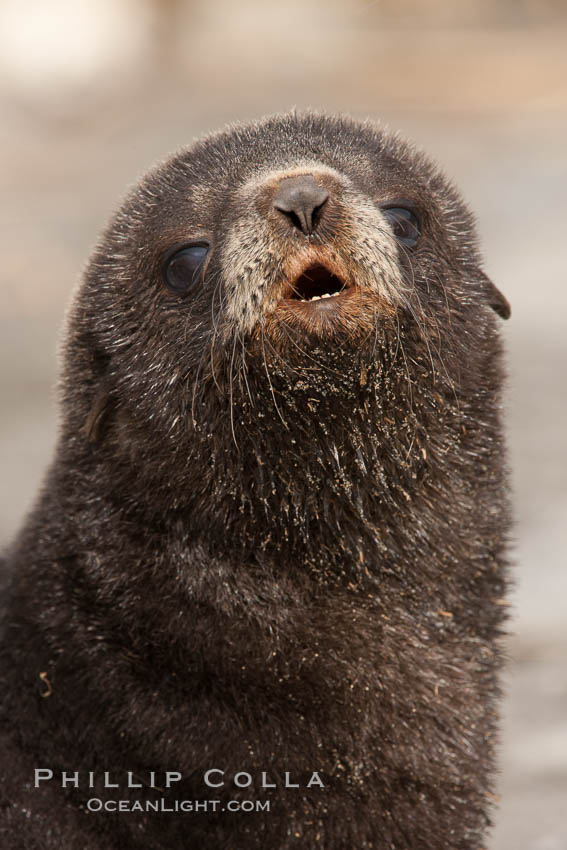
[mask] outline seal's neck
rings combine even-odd
[[[298,563],[319,570],[321,566],[363,562],[378,550],[393,551],[386,541],[399,527],[411,525],[412,504],[430,478],[430,460],[446,455],[459,436],[459,411],[452,387],[435,386],[436,400],[431,393],[431,382],[418,382],[416,370],[425,368],[419,355],[410,366],[393,346],[375,362],[365,353],[336,350],[332,352],[313,350],[303,367],[292,368],[283,362],[255,363],[218,388],[204,387],[192,411],[193,422],[187,440],[164,441],[154,455],[141,459],[136,453],[136,436],[133,424],[119,426],[131,439],[119,441],[133,454],[117,463],[115,454],[106,462],[101,484],[112,496],[143,530],[158,525],[208,547],[215,554]]]
[[[204,546],[214,555],[248,561],[266,560],[340,572],[346,564],[375,561],[378,552],[385,558],[403,557],[402,549],[427,536],[447,513],[457,525],[456,508],[466,512],[471,498],[462,496],[463,482],[470,482],[470,493],[482,467],[482,456],[498,443],[486,439],[486,426],[497,432],[492,387],[480,398],[472,391],[479,378],[472,360],[466,373],[460,369],[463,354],[457,347],[441,352],[426,339],[418,327],[409,323],[381,327],[380,338],[341,345],[315,345],[281,355],[268,352],[220,358],[221,366],[214,374],[176,374],[173,384],[144,373],[134,376],[142,388],[135,397],[109,381],[112,405],[95,444],[84,448],[75,414],[81,407],[70,398],[66,410],[67,432],[62,443],[70,475],[84,469],[88,478],[80,492],[93,493],[92,511],[119,514],[115,527],[133,528],[138,536]]]

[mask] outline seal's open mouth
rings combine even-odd
[[[352,262],[348,265],[337,255],[326,256],[324,249],[316,250],[310,246],[309,252],[305,251],[298,256],[288,258],[284,272],[285,276],[277,293],[278,300],[273,311],[268,313],[263,328],[278,345],[282,340],[282,325],[316,337],[330,337],[345,333],[351,335],[368,332],[374,327],[376,308],[376,294],[359,285],[352,268]]]
[[[305,269],[292,284],[292,293],[288,296],[291,300],[312,301],[336,296],[346,288],[346,283],[332,273],[323,264],[315,264]]]

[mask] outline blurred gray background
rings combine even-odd
[[[567,216],[567,3],[562,0],[373,0],[288,0],[284,3],[240,0],[0,0],[1,263],[0,378],[2,382],[0,542],[10,539],[33,500],[53,448],[56,431],[55,393],[57,340],[69,298],[97,233],[128,187],[157,158],[228,121],[250,119],[272,111],[309,106],[379,118],[423,146],[458,183],[477,215],[489,274],[513,304],[513,319],[502,326],[509,362],[507,417],[516,514],[513,619],[501,752],[500,808],[490,850],[567,850],[567,498],[565,453],[567,276],[565,255]]]

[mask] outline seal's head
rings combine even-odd
[[[290,506],[297,522],[316,510],[306,482],[333,477],[348,463],[361,472],[379,464],[383,492],[399,486],[408,499],[429,450],[444,451],[464,423],[464,411],[477,397],[482,376],[498,369],[490,360],[498,354],[493,310],[506,318],[510,306],[481,271],[471,217],[455,189],[421,153],[373,124],[310,114],[278,116],[210,136],[157,167],[132,191],[95,250],[74,308],[67,346],[66,419],[70,434],[84,433],[112,459],[112,469],[135,469],[178,506],[198,494],[202,508],[210,507],[212,487],[224,480],[223,496]],[[301,485],[289,468],[291,452],[310,473]],[[395,459],[397,473],[385,475],[386,458]],[[432,430],[426,418],[442,408]],[[441,425],[450,408],[451,424]],[[276,470],[285,452],[289,460]]]

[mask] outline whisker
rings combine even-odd
[[[238,338],[235,333],[233,342],[232,351],[229,368],[229,396],[230,418],[232,437],[236,448],[238,449],[238,442],[236,438],[234,426],[234,410],[233,387],[233,371],[236,346]]]
[[[266,358],[265,349],[264,323],[262,319],[260,326],[262,346],[263,362],[271,393],[274,405],[280,419],[285,428],[289,430],[288,426],[282,415],[276,400],[272,382],[270,376]]]
[[[247,375],[246,351],[244,337],[240,332],[238,335],[241,343],[242,355],[240,363],[240,369],[242,373],[246,388],[249,400],[252,407],[254,407],[254,402],[252,397]]]
[[[212,378],[220,394],[222,394],[223,390],[217,380],[215,369],[214,356],[214,350],[218,334],[219,322],[218,317],[220,316],[222,307],[222,297],[219,301],[219,308],[216,314],[214,309],[215,299],[219,291],[222,281],[220,276],[214,288],[211,303],[211,314],[213,330],[210,347],[210,361]]]

